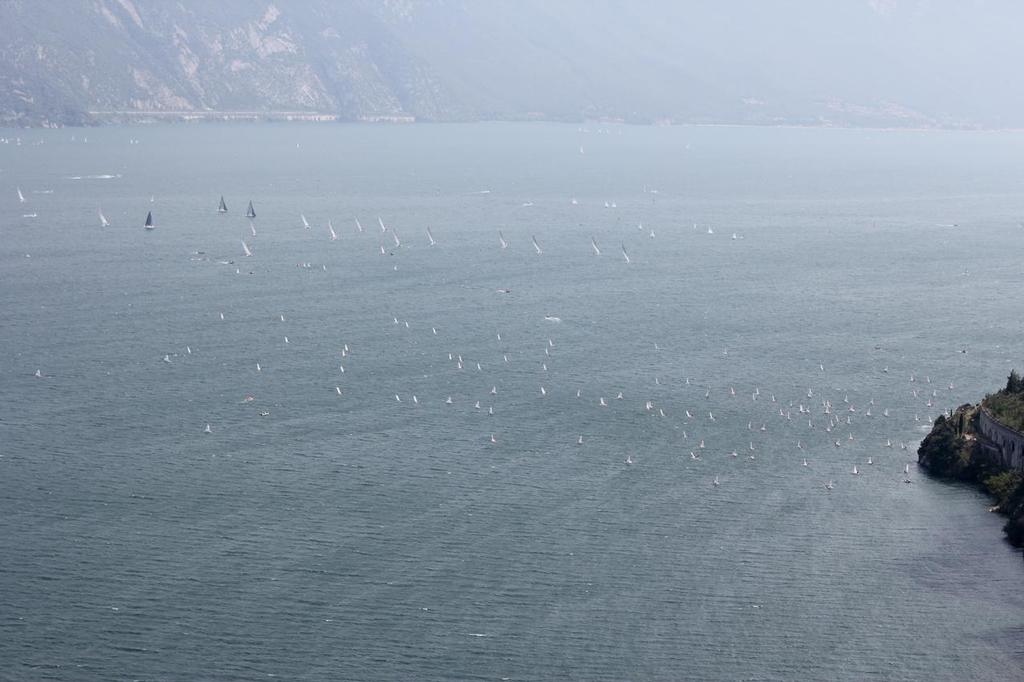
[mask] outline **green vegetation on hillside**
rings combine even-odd
[[[997,393],[986,396],[982,404],[998,420],[1005,425],[1018,431],[1024,431],[1024,381],[1016,371],[1011,371],[1005,388]]]

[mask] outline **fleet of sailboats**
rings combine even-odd
[[[396,230],[385,225],[382,219],[379,215],[377,219],[382,233],[390,232],[395,247],[399,249],[402,245]],[[647,412],[663,417],[667,416],[664,408],[655,405],[654,400],[645,400],[644,405]],[[825,402],[825,413],[830,416],[826,431],[830,431],[840,423],[839,417],[831,414],[831,403]],[[256,214],[251,200],[249,200],[246,212],[252,236],[257,235],[253,220]],[[144,225],[145,229],[152,230],[156,227],[152,211],[148,211]],[[333,225],[332,219],[327,219],[327,226],[331,241],[337,241],[339,237]],[[244,237],[240,241],[244,257],[251,257],[254,253]],[[530,241],[537,255],[542,255],[544,252],[535,235],[530,235]],[[594,255],[599,256],[603,254],[597,242],[596,237],[591,236],[590,247]],[[101,226],[106,227],[110,224],[101,207],[97,207],[97,213]],[[509,249],[509,243],[504,236],[502,229],[497,229],[501,249]],[[438,243],[430,227],[426,227],[425,232],[430,246],[434,246]],[[217,213],[227,213],[228,211],[224,196],[220,196]],[[632,263],[623,241],[619,246],[625,263]],[[540,397],[546,397],[552,392],[542,384],[540,388]],[[909,483],[909,463],[903,467],[904,481]],[[810,407],[800,403],[798,412],[810,414]],[[856,476],[863,473],[855,463],[850,473]],[[309,224],[304,214],[300,214],[300,218],[305,228],[309,229]],[[598,402],[600,407],[608,407],[608,403],[604,397],[600,397]],[[20,202],[25,202],[26,199],[19,186],[17,193]],[[549,348],[555,345],[550,338],[544,355],[550,356]],[[357,232],[363,232],[363,227],[357,218],[355,224]],[[893,448],[893,440],[888,438],[885,442],[885,447]],[[825,487],[830,491],[834,488],[833,480],[829,480]],[[694,417],[690,410],[685,410],[686,419],[692,420]],[[789,412],[780,407],[779,414],[789,418]],[[576,440],[577,445],[584,445],[584,439],[582,434]],[[497,393],[497,386],[492,386],[489,393],[494,397]],[[419,399],[413,394],[411,404],[420,405]],[[760,390],[756,388],[751,398],[756,401]],[[716,421],[713,413],[708,411],[708,421]],[[731,386],[729,392],[730,397],[736,397],[737,393]],[[494,407],[487,407],[487,415],[494,415]],[[541,370],[548,371],[547,362],[541,362]],[[814,394],[809,388],[805,394],[810,400]],[[753,421],[748,421],[747,430],[754,430]],[[654,380],[655,385],[662,385],[660,377],[656,376]],[[453,398],[449,396],[444,402],[449,405],[453,404]],[[801,463],[803,467],[809,467],[808,461],[805,457]],[[748,445],[751,452],[756,449],[752,440]],[[888,418],[890,413],[886,407],[881,413]],[[874,465],[873,458],[868,457],[866,461],[868,465]],[[458,368],[463,369],[462,357],[459,356]],[[211,427],[207,424],[203,431],[211,434]],[[629,455],[626,460],[627,464],[634,464],[633,459]],[[716,487],[721,483],[716,475],[713,482]],[[383,255],[387,253],[382,243],[379,249]],[[482,371],[482,365],[477,361],[476,366],[477,371]],[[871,415],[870,406],[864,412],[866,417]],[[700,439],[699,449],[704,449],[704,440]],[[691,458],[695,460],[701,459],[691,451]],[[576,398],[581,397],[581,391],[576,389]],[[705,393],[705,398],[710,398],[710,388]],[[802,443],[798,440],[797,449],[803,449]],[[557,321],[557,317],[547,317],[546,320]],[[165,362],[171,362],[169,355],[165,355]],[[497,444],[496,438],[492,434],[491,442]],[[260,364],[256,363],[257,372],[262,370]],[[341,356],[346,357],[348,344]],[[336,386],[336,392],[341,395],[341,388]],[[623,399],[622,391],[615,398]],[[713,235],[713,230],[708,226],[708,233]],[[760,430],[765,432],[765,425],[762,423]],[[906,444],[901,442],[901,449],[906,449]],[[401,403],[401,398],[396,394],[395,399]],[[338,366],[341,372],[345,371],[344,366]],[[850,404],[849,411],[854,412],[854,407]],[[850,424],[850,417],[846,416],[846,423]],[[431,330],[437,336],[437,327]],[[496,336],[500,342],[502,338],[500,333]],[[481,409],[479,400],[475,409]],[[734,449],[730,456],[737,457]],[[289,338],[285,336],[285,343],[289,344]],[[690,385],[690,381],[687,377],[685,385]],[[503,357],[508,363],[508,353]],[[834,444],[838,447],[840,443],[837,439]],[[773,393],[771,400],[775,403],[775,397]],[[911,382],[916,381],[915,377],[911,376]],[[849,403],[849,399],[844,397],[844,402]],[[409,328],[409,323],[405,321],[405,327]],[[37,371],[36,376],[41,377],[41,373]],[[854,440],[851,432],[849,440]],[[685,430],[682,437],[686,438]],[[280,319],[285,320],[283,314]],[[918,396],[916,390],[913,395]],[[650,234],[653,238],[653,229]],[[394,322],[398,323],[397,316]],[[225,317],[222,312],[221,319]],[[871,400],[870,405],[875,403]],[[755,457],[751,454],[750,459]]]

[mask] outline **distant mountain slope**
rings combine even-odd
[[[688,3],[659,0],[345,0],[0,0],[0,123],[21,125],[76,124],[148,113],[203,116],[212,112],[282,112],[326,114],[344,120],[388,118],[438,120],[604,117],[638,121],[1007,127],[1024,125],[1024,94],[1014,71],[1023,51],[1013,34],[1024,8],[999,0],[903,2],[872,0]]]

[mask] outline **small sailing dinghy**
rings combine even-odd
[[[225,201],[223,196],[221,196],[217,211],[220,213],[227,213],[228,211]]]
[[[105,227],[109,226],[109,222],[103,213],[101,207],[98,211],[98,216],[100,220],[101,227]]]
[[[250,200],[247,208],[246,215],[247,218],[255,218],[256,216],[253,205],[251,200]]]
[[[145,229],[150,230],[154,230],[155,226],[153,219],[152,213],[150,210],[147,214],[146,220],[144,225]]]

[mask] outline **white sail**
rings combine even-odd
[[[498,230],[498,234],[500,243],[502,249],[507,249],[509,245],[509,244],[505,239],[502,234],[501,230]]]
[[[256,231],[254,223],[250,218],[249,223],[249,224],[251,235],[255,237],[256,235]]]
[[[362,233],[364,230],[358,218],[355,219],[355,223],[357,230],[357,232]]]
[[[594,254],[600,256],[601,252],[599,248],[596,243],[595,239],[592,236],[591,243],[592,249],[594,253]]]
[[[304,215],[300,213],[300,218],[302,222],[305,229],[310,229],[310,225],[308,221]]]
[[[252,253],[249,247],[245,241],[244,239],[240,241],[242,242],[241,243],[245,257],[251,257]]]
[[[387,229],[380,216],[378,216],[378,222],[382,233],[386,232],[388,230]]]
[[[426,228],[426,233],[428,237],[430,246],[434,246],[436,243],[436,241],[433,236],[429,227]]]
[[[331,241],[337,241],[338,237],[333,227],[331,220],[328,220],[328,227]]]
[[[17,191],[17,192],[20,204],[21,203],[25,203],[26,199],[19,187],[18,186]]]
[[[531,236],[531,240],[534,247],[538,255],[541,255],[543,252],[536,239],[534,236]]]
[[[393,229],[392,232],[392,237],[396,248],[400,247],[401,243],[397,234]]]
[[[627,264],[631,263],[631,261],[625,249],[624,245],[621,245],[621,248],[624,259]]]
[[[98,218],[99,216],[101,227],[105,227],[109,226],[109,222],[104,215],[101,208],[98,211]]]

